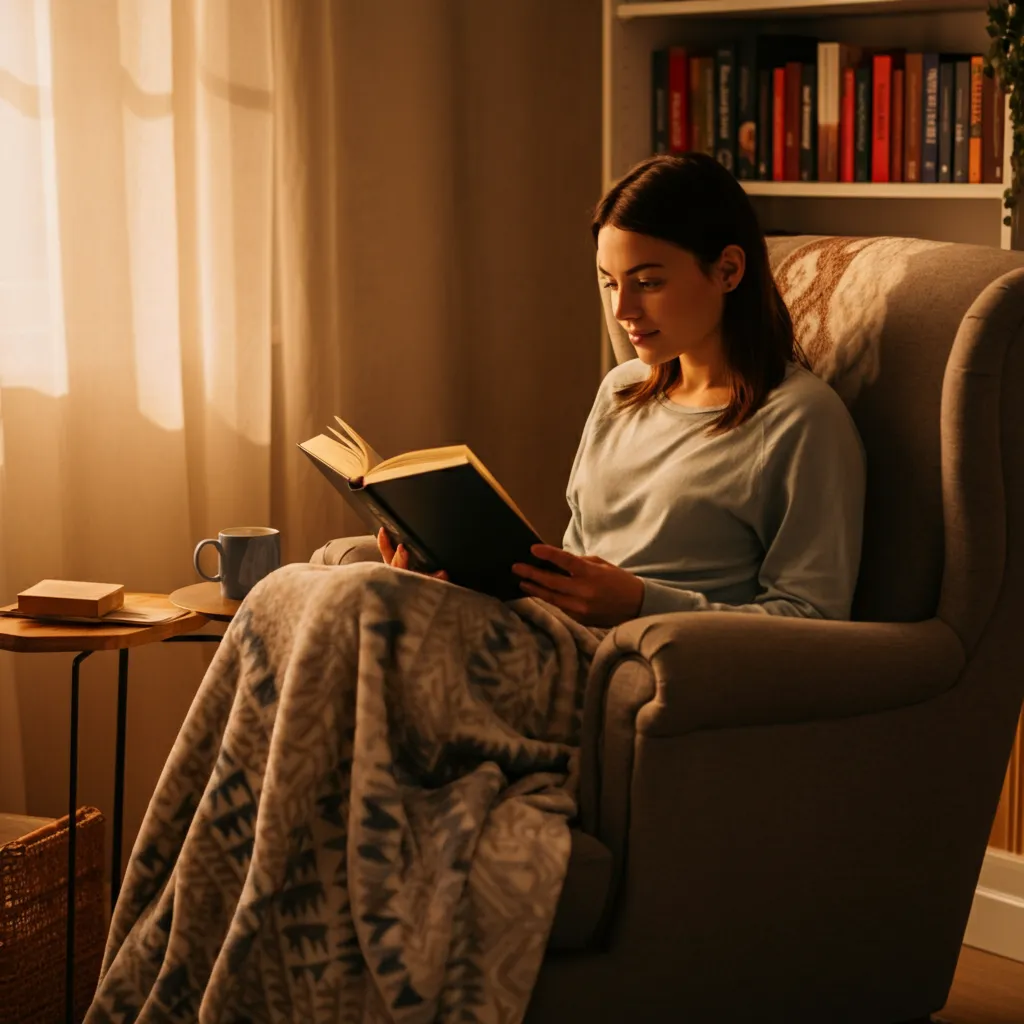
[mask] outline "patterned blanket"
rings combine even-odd
[[[505,1022],[522,1020],[540,965],[567,867],[578,770],[578,733],[587,669],[604,630],[587,629],[545,603],[527,597],[507,604],[443,582],[378,564],[284,566],[254,588],[227,629],[165,766],[133,850],[108,939],[99,986],[86,1023],[198,1021],[205,1022]]]

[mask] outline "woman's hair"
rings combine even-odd
[[[726,360],[732,375],[732,393],[728,407],[710,424],[709,433],[722,433],[745,422],[760,408],[769,392],[783,381],[787,362],[794,360],[811,368],[795,337],[790,314],[776,286],[769,263],[765,240],[749,198],[732,174],[710,156],[699,153],[656,155],[637,164],[610,187],[595,208],[591,227],[596,245],[600,229],[608,225],[670,242],[693,255],[706,275],[727,245],[738,245],[745,253],[745,270],[737,287],[724,295],[722,335]],[[669,392],[682,376],[678,358],[655,366],[648,378],[618,390],[619,409],[642,405]]]

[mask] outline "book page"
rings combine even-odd
[[[468,449],[465,445],[455,445],[417,450],[401,454],[382,461],[374,467],[373,479],[382,479],[382,474],[401,467],[415,466],[423,470],[438,468],[448,465],[469,462]]]
[[[340,433],[332,427],[327,428],[344,442],[346,438],[361,454],[364,474],[382,461],[381,457],[357,431],[335,414],[335,419],[340,429]]]
[[[333,438],[322,433],[315,437],[300,443],[299,447],[317,461],[326,465],[349,480],[355,479],[364,475],[367,469],[363,454],[348,447]]]

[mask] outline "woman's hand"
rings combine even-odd
[[[531,546],[532,554],[568,571],[571,576],[564,576],[522,563],[513,564],[512,571],[526,579],[520,584],[526,594],[541,598],[558,607],[584,625],[611,627],[638,616],[644,597],[644,582],[636,575],[618,567],[597,556],[576,556],[562,549],[542,544]]]
[[[401,543],[395,549],[385,529],[381,526],[377,535],[377,545],[385,564],[396,568],[409,569],[408,552]],[[442,580],[448,580],[448,575],[444,569],[427,575]]]

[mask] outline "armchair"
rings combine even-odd
[[[1024,611],[1024,422],[1024,254],[966,245],[886,238],[806,237],[769,239],[773,270],[812,366],[848,403],[869,454],[863,557],[851,622],[789,619],[720,612],[667,614],[633,620],[609,632],[598,652],[585,705],[581,805],[565,889],[527,1020],[739,1022],[898,1022],[925,1017],[946,1002],[1002,784],[1024,691],[1016,641]],[[312,558],[328,565],[378,556],[372,537],[331,541]],[[619,361],[633,354],[605,302],[607,325]]]

